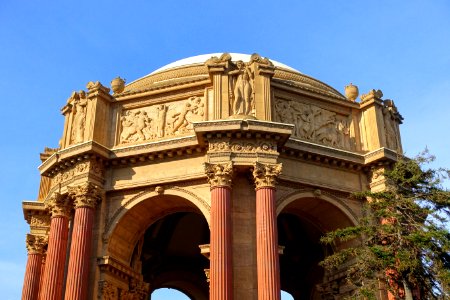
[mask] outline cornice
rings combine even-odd
[[[208,75],[203,76],[199,76],[195,78],[184,79],[174,80],[169,80],[166,82],[159,82],[154,84],[150,87],[143,89],[138,90],[134,90],[115,95],[116,101],[122,101],[141,97],[168,92],[171,92],[175,90],[182,90],[182,89],[211,84],[211,81]]]
[[[32,215],[48,215],[48,213],[43,202],[31,201],[22,201],[22,206],[24,218],[27,222],[29,225],[31,221],[31,219]]]
[[[142,275],[135,271],[124,263],[110,256],[104,256],[96,259],[99,267],[103,272],[107,272],[114,275],[118,276],[120,278],[127,279],[131,279],[131,278],[139,280],[141,279]]]
[[[227,120],[217,120],[193,123],[194,131],[196,134],[200,145],[205,145],[210,138],[232,137],[239,138],[243,137],[260,139],[263,138],[277,141],[278,147],[284,144],[292,133],[295,125],[267,121],[263,121],[251,119],[229,119]]]
[[[335,94],[323,92],[323,90],[308,87],[308,86],[303,84],[294,82],[276,79],[273,79],[271,85],[277,89],[303,95],[308,97],[317,98],[321,100],[341,106],[344,106],[348,108],[352,108],[356,109],[360,108],[360,103],[352,102],[346,99],[335,95]]]
[[[385,148],[381,148],[368,153],[360,153],[343,150],[312,143],[296,139],[290,138],[280,150],[282,157],[293,158],[339,168],[343,168],[358,171],[362,169],[365,171],[369,171],[372,166],[381,164],[392,163],[398,160],[398,155],[395,151]]]
[[[110,150],[104,146],[100,144],[93,141],[90,141],[78,144],[60,150],[55,153],[49,157],[46,161],[41,164],[38,168],[42,176],[46,176],[53,177],[58,171],[66,169],[71,167],[75,164],[80,161],[90,159],[88,158],[96,157],[101,160],[109,159],[110,154]]]

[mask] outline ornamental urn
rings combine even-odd
[[[351,83],[345,87],[345,95],[348,100],[355,102],[359,94],[359,92],[358,87]]]
[[[119,77],[115,77],[111,82],[111,88],[114,93],[115,94],[123,92],[123,91],[125,87],[125,80]]]

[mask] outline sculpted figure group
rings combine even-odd
[[[295,137],[323,144],[329,146],[336,147],[348,150],[353,150],[354,144],[350,136],[350,131],[351,121],[350,117],[342,116],[330,111],[311,105],[298,102],[277,99],[275,103],[276,121],[286,123],[295,124],[295,130],[294,135]]]
[[[205,113],[203,100],[199,97],[192,97],[185,101],[169,104],[162,104],[143,109],[135,110],[126,110],[120,119],[121,124],[120,143],[126,143],[143,141],[182,134],[192,130],[192,123],[198,121],[204,120]]]

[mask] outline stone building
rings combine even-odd
[[[289,293],[296,299],[338,299],[351,290],[343,281],[343,272],[327,273],[317,265],[326,254],[337,250],[320,244],[319,239],[325,232],[356,223],[361,211],[361,203],[348,197],[352,192],[383,188],[382,169],[394,161],[401,150],[399,127],[402,119],[392,100],[382,100],[381,90],[372,90],[358,98],[358,88],[351,84],[345,88],[346,97],[328,85],[284,65],[260,56],[224,53],[194,57],[173,63],[126,85],[121,78],[113,79],[110,89],[97,82],[88,82],[86,91],[73,92],[61,111],[66,121],[58,149],[46,149],[41,155],[41,181],[37,201],[23,201],[24,217],[31,227],[26,239],[28,258],[22,299],[149,299],[153,290],[165,287],[176,288],[195,300],[215,299],[280,299],[280,289]]]

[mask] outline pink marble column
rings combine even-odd
[[[211,204],[210,227],[211,231],[210,240],[210,300],[229,300],[233,299],[232,280],[232,268],[231,229],[231,180],[233,168],[231,163],[226,164],[205,164],[205,170],[211,185]]]
[[[41,276],[44,248],[47,243],[47,238],[42,236],[36,236],[28,233],[26,243],[27,241],[28,256],[23,287],[22,294],[22,300],[34,300],[38,299]]]
[[[46,262],[40,295],[40,300],[61,300],[63,293],[64,269],[65,265],[68,239],[68,227],[69,207],[67,198],[59,194],[56,194],[45,203],[47,207],[51,212],[52,217],[51,217],[49,238],[46,261]]]
[[[281,164],[271,165],[256,163],[254,167],[253,174],[256,186],[256,217],[257,261],[258,300],[281,300],[280,281],[280,273],[278,249],[277,222],[276,217],[275,194],[276,177],[281,173]]]
[[[89,183],[74,187],[69,187],[69,195],[74,199],[75,211],[70,251],[66,285],[65,300],[82,300],[87,299],[87,295],[89,284],[89,264],[91,256],[91,249],[93,229],[94,213],[94,208],[101,198],[100,189],[92,184]]]

